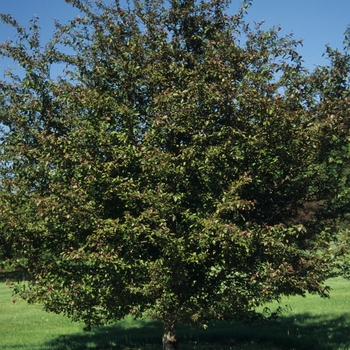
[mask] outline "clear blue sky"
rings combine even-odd
[[[315,65],[326,64],[325,59],[321,57],[325,50],[325,45],[329,43],[331,47],[342,49],[343,34],[350,22],[350,0],[254,0],[247,19],[252,23],[266,20],[263,28],[267,29],[275,25],[280,25],[284,34],[293,32],[296,39],[304,39],[304,45],[299,51],[302,55],[307,66],[312,69]],[[23,26],[28,26],[31,18],[34,14],[38,16],[43,30],[43,38],[47,38],[53,29],[53,18],[59,19],[63,23],[78,14],[77,10],[66,4],[64,0],[0,0],[0,13],[11,13]],[[0,42],[14,37],[15,32],[0,23]],[[230,14],[236,12],[242,0],[233,0],[230,9]],[[5,67],[9,63],[4,60],[0,60],[0,78]]]
[[[325,45],[329,44],[334,49],[343,49],[344,32],[350,23],[350,0],[255,0],[252,7],[250,8],[248,16],[249,22],[265,20],[264,29],[270,28],[275,25],[281,25],[283,34],[294,32],[294,38],[304,40],[303,45],[299,51],[302,55],[307,66],[312,69],[316,65],[326,64],[328,62],[321,56],[325,51]],[[234,0],[233,4],[238,2]]]

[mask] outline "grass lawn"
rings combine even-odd
[[[257,324],[249,325],[234,323],[211,323],[207,329],[193,330],[183,327],[179,327],[179,338],[182,350],[343,350],[350,349],[350,281],[338,278],[329,281],[329,285],[333,288],[330,299],[325,300],[316,296],[285,298],[282,303],[290,305],[293,309],[277,320],[266,324]],[[144,320],[135,321],[128,318],[113,325],[93,329],[89,334],[82,331],[84,325],[80,323],[73,323],[68,319],[62,316],[43,312],[40,306],[28,306],[23,300],[13,300],[10,289],[4,284],[4,279],[0,280],[0,350],[7,350],[27,349],[32,350],[83,350],[87,349],[100,350],[161,350],[161,328],[158,323]]]

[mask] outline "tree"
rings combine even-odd
[[[8,15],[2,15],[3,21],[17,29],[17,41],[2,43],[1,54],[15,60],[25,72],[20,77],[9,71],[7,80],[1,82],[1,213],[2,235],[28,273],[29,285],[17,290],[28,302],[41,302],[45,309],[87,322],[87,327],[112,322],[132,313],[135,317],[145,315],[164,322],[163,349],[176,349],[176,324],[203,325],[211,319],[246,319],[254,316],[256,308],[283,295],[314,293],[326,296],[329,289],[323,284],[329,275],[336,252],[334,245],[339,234],[339,221],[349,203],[349,120],[348,55],[329,50],[331,65],[308,73],[296,50],[300,43],[290,37],[279,37],[277,27],[264,32],[258,24],[253,30],[243,19],[250,2],[246,0],[237,14],[230,17],[225,12],[228,2],[209,0],[135,1],[125,9],[117,2],[108,5],[100,1],[68,0],[83,13],[66,25],[57,22],[53,39],[42,48],[37,18],[27,31]],[[50,71],[65,67],[63,76],[50,77]]]

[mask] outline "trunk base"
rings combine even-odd
[[[162,338],[163,344],[163,350],[177,350],[178,348],[178,342],[176,338],[176,324],[172,324],[164,323],[164,327],[163,340]]]

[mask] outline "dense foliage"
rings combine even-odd
[[[0,84],[1,156],[1,239],[4,253],[28,271],[30,284],[19,292],[29,301],[43,303],[45,309],[85,321],[88,325],[109,323],[128,314],[149,316],[164,322],[164,349],[176,347],[175,332],[176,324],[204,325],[210,319],[246,318],[254,315],[256,307],[284,295],[303,294],[307,291],[326,295],[328,291],[324,284],[337,253],[336,240],[340,235],[338,222],[346,212],[349,201],[349,55],[328,49],[330,65],[308,73],[297,51],[299,42],[290,37],[280,37],[276,28],[265,31],[258,25],[252,28],[243,20],[250,1],[245,1],[237,15],[227,16],[225,1],[159,0],[136,1],[123,8],[118,2],[108,5],[101,1],[69,0],[82,14],[67,24],[57,22],[54,37],[43,47],[36,18],[28,31],[7,14],[2,16],[3,21],[17,29],[17,41],[1,43],[0,54],[16,61],[25,73],[17,75],[10,71]],[[60,77],[52,73],[64,69]]]

